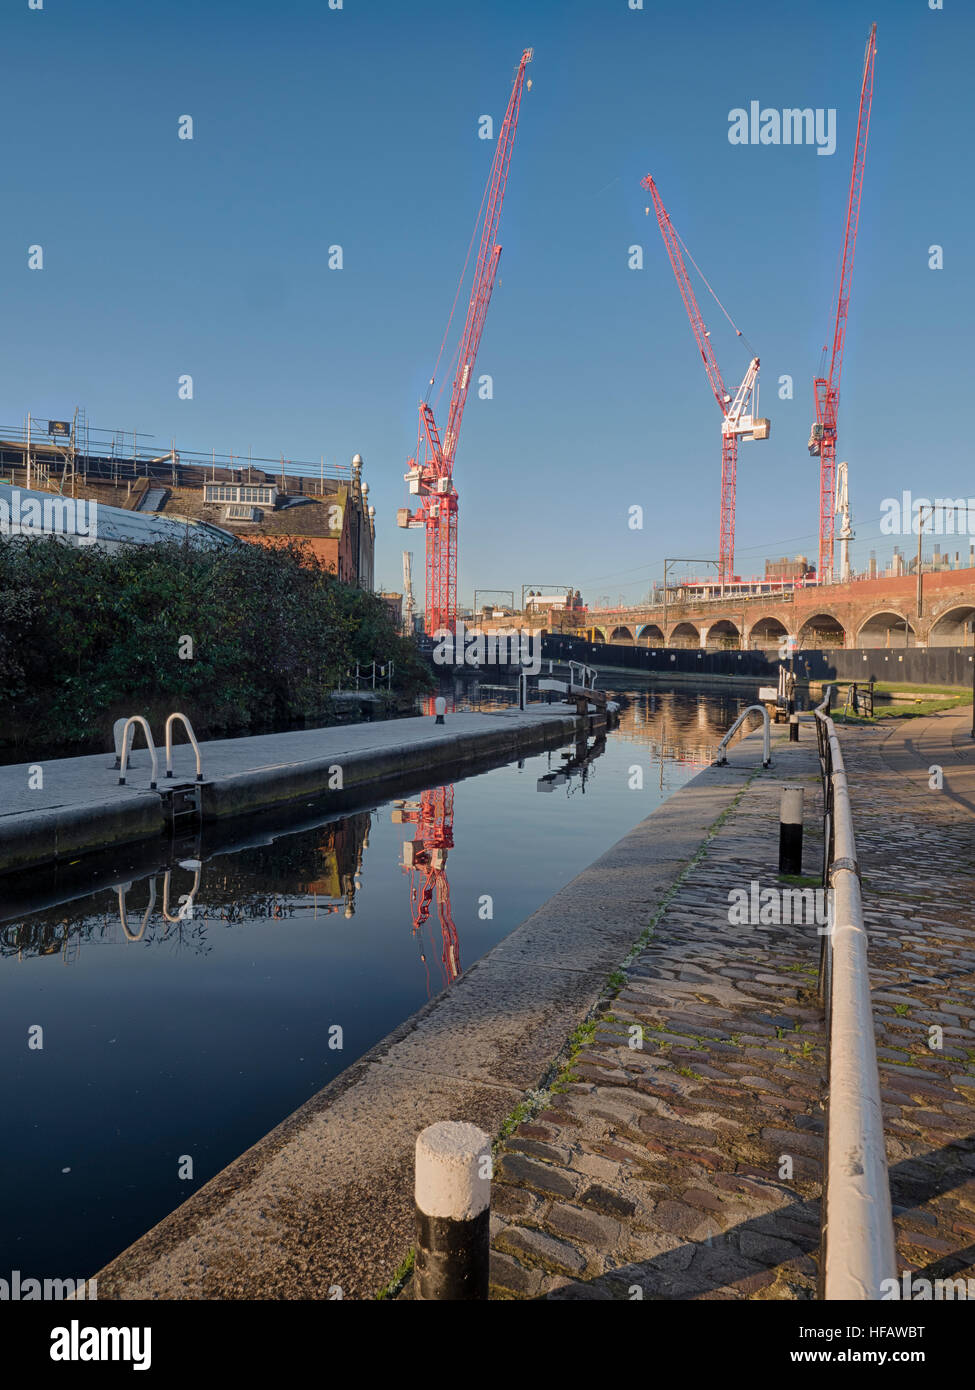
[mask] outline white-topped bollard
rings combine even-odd
[[[444,1121],[428,1127],[417,1137],[415,1155],[415,1254],[414,1299],[424,1301],[487,1300],[489,1288],[491,1141],[486,1133],[471,1123]]]
[[[779,874],[801,876],[803,827],[803,787],[784,786],[781,793],[780,818]]]
[[[434,701],[435,717],[435,723],[440,725],[445,724],[446,699],[439,695]]]

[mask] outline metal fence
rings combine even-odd
[[[822,939],[820,987],[826,1010],[829,1055],[826,1175],[822,1203],[822,1297],[828,1300],[879,1300],[883,1295],[883,1282],[898,1277],[867,956],[867,938],[864,923],[850,799],[842,753],[830,713],[832,686],[815,712],[824,797],[824,886],[832,890],[829,922]]]

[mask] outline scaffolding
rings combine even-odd
[[[90,481],[116,484],[141,479],[173,486],[201,484],[200,470],[216,481],[261,475],[316,480],[323,495],[326,480],[352,483],[351,465],[342,463],[309,462],[285,458],[283,454],[270,458],[214,451],[178,450],[174,439],[168,449],[160,450],[149,432],[90,426],[85,410],[78,407],[70,422],[40,419],[29,414],[20,426],[0,425],[0,480],[74,496],[79,483],[84,486]]]

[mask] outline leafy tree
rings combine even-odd
[[[109,553],[98,547],[75,548],[54,540],[0,539],[0,691],[6,712],[4,736],[20,742],[73,743],[109,738],[113,721],[122,714],[143,713],[152,721],[180,707],[202,735],[281,727],[301,720],[334,718],[331,696],[355,662],[394,662],[393,693],[403,700],[433,687],[432,677],[412,641],[397,635],[386,606],[375,596],[342,583],[300,542],[198,549],[176,542],[126,546]]]

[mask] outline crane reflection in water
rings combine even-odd
[[[453,784],[425,790],[418,801],[399,800],[393,803],[392,823],[415,826],[414,840],[404,842],[401,869],[410,876],[410,904],[413,936],[423,943],[423,930],[429,921],[435,899],[441,934],[441,970],[444,986],[450,985],[461,971],[457,929],[453,920],[446,869],[447,853],[454,846],[453,831],[454,789]],[[429,966],[425,949],[420,952],[426,970],[428,998],[431,994]]]

